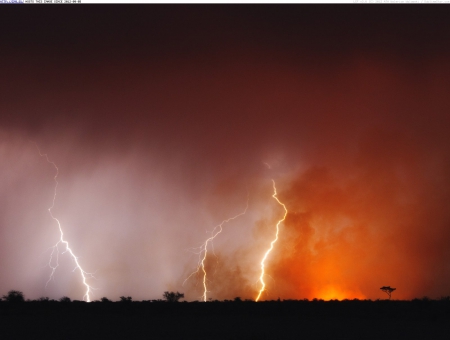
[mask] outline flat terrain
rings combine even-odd
[[[210,302],[206,303],[190,302],[169,303],[165,302],[62,302],[52,301],[42,302],[34,301],[19,303],[0,302],[0,338],[5,339],[42,338],[51,339],[136,338],[157,339],[450,339],[450,300],[378,301],[354,301],[288,301],[254,302],[246,301]]]

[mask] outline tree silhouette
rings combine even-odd
[[[71,299],[69,297],[65,296],[62,297],[58,300],[63,303],[70,303],[71,301]]]
[[[163,295],[164,299],[168,302],[177,302],[182,298],[184,298],[184,294],[177,291],[175,294],[175,292],[171,292],[165,291]]]
[[[391,294],[395,289],[396,291],[396,288],[392,288],[389,286],[384,286],[380,288],[380,289],[384,292],[389,296],[389,301],[391,298]]]
[[[132,301],[132,297],[128,296],[129,297],[121,296],[120,298],[120,302],[127,303],[133,302]]]
[[[21,291],[11,290],[6,294],[8,295],[3,295],[2,299],[8,302],[16,303],[25,301],[24,296],[24,295]]]

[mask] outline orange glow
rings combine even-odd
[[[318,299],[326,300],[331,300],[338,299],[336,300],[353,299],[364,299],[366,298],[361,292],[342,289],[340,286],[329,285],[317,290],[317,292],[313,295]]]
[[[284,222],[283,232],[278,239],[283,246],[283,250],[272,253],[271,266],[266,273],[276,279],[275,288],[270,291],[284,299],[373,299],[384,298],[378,286],[389,285],[399,288],[394,298],[403,299],[415,298],[434,283],[423,275],[431,270],[425,266],[426,260],[433,257],[435,253],[427,243],[419,240],[429,237],[415,221],[423,219],[421,206],[417,205],[416,196],[413,191],[406,196],[405,189],[398,181],[398,173],[386,174],[380,179],[378,169],[368,166],[352,174],[336,176],[327,168],[311,168],[301,174],[294,180],[289,189],[283,192],[283,202],[289,206],[289,214]]]

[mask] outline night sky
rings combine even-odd
[[[275,225],[284,213],[273,197],[272,178],[276,184],[280,201],[286,205],[289,214],[280,227],[279,239],[265,264],[267,289],[261,299],[348,298],[385,299],[381,286],[397,287],[393,299],[450,296],[450,6],[339,5],[146,5],[1,6],[0,24],[0,295],[11,289],[21,290],[31,300],[41,297],[83,299],[84,290],[79,273],[68,253],[59,255],[59,267],[48,286],[50,249],[59,239],[58,227],[48,211],[53,201],[55,168],[40,156],[35,144],[59,169],[57,195],[52,213],[60,220],[65,236],[84,270],[94,273],[92,299],[132,296],[134,300],[159,299],[165,290],[184,292],[187,301],[200,299],[203,292],[200,274],[186,278],[197,269],[199,246],[210,236],[215,226],[247,209],[246,214],[226,223],[209,251],[205,264],[208,275],[208,299],[255,299],[259,289],[260,260],[274,236]]]

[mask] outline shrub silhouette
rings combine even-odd
[[[126,296],[121,296],[120,298],[120,302],[124,303],[128,303],[132,302],[132,298],[131,296],[125,297]]]
[[[62,297],[58,300],[63,303],[70,303],[71,301],[71,299],[69,297],[65,296]]]
[[[21,291],[14,290],[10,290],[7,294],[1,298],[7,302],[16,303],[25,302],[24,295]]]
[[[36,300],[39,302],[48,302],[50,301],[49,297],[40,297],[40,298]]]
[[[164,292],[163,296],[165,300],[165,301],[170,302],[177,302],[182,298],[184,298],[184,294],[177,291],[175,294],[175,292],[171,292],[165,291],[167,292]]]

